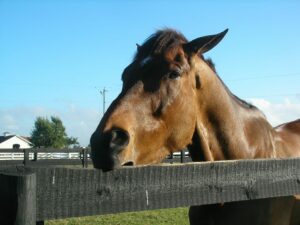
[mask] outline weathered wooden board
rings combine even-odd
[[[300,158],[293,159],[273,160],[250,160],[195,163],[139,167],[127,167],[110,172],[104,173],[98,170],[88,169],[42,168],[31,168],[31,171],[36,173],[37,184],[36,203],[37,212],[36,213],[37,221],[52,219],[133,211],[187,206],[246,200],[300,194]],[[14,167],[15,172],[22,170],[25,167]],[[12,168],[8,171],[13,173]]]
[[[138,167],[128,167],[105,173],[98,170],[86,169],[48,168],[28,168],[18,166],[0,169],[0,200],[1,216],[5,212],[15,215],[22,221],[22,215],[26,215],[26,220],[34,218],[38,221],[52,219],[123,212],[197,205],[246,200],[300,194],[300,158],[294,159],[272,160],[250,160],[196,163],[158,166]],[[31,211],[37,210],[32,215],[21,213],[32,204]],[[13,213],[8,210],[3,202],[10,202],[11,198],[12,204]],[[36,189],[36,195],[31,191]],[[34,187],[36,178],[36,187]]]
[[[36,193],[37,195],[36,186],[36,174],[29,170],[24,169],[17,172],[13,171],[9,171],[0,173],[0,221],[1,225],[9,225],[13,224],[18,225],[35,225],[37,220],[36,219]]]

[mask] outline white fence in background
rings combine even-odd
[[[37,158],[40,159],[79,159],[80,157],[80,153],[78,152],[73,152],[69,153],[37,153]],[[0,160],[23,160],[24,158],[24,153],[22,152],[18,153],[0,153]],[[29,159],[32,160],[34,159],[34,153],[29,153]]]

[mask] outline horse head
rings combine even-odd
[[[105,170],[110,170],[123,165],[136,165],[157,163],[164,159],[168,154],[181,149],[192,143],[193,136],[196,128],[197,115],[199,115],[199,94],[206,95],[203,91],[211,81],[209,77],[214,73],[213,69],[203,57],[202,54],[210,50],[220,42],[227,32],[226,30],[218,34],[201,37],[189,42],[183,35],[173,30],[167,29],[157,32],[148,38],[143,45],[138,46],[137,52],[131,64],[126,67],[122,75],[123,86],[120,94],[109,107],[91,138],[92,158],[95,167]]]

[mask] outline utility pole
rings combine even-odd
[[[103,90],[100,90],[100,94],[102,95],[103,99],[102,98],[103,106],[103,115],[104,117],[105,109],[105,105],[106,101],[105,94],[107,91],[104,86]]]

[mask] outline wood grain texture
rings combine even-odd
[[[300,194],[300,159],[285,159],[283,160],[255,160],[216,162],[212,163],[194,163],[178,165],[139,167],[129,167],[105,173],[100,171],[87,169],[43,168],[34,168],[37,174],[37,220],[51,219],[112,213],[187,206],[246,200]]]
[[[26,182],[20,182],[13,178],[34,173],[36,177],[36,220],[41,221],[53,219],[133,211],[179,207],[248,200],[300,194],[300,158],[277,160],[273,159],[263,160],[245,160],[196,163],[135,167],[126,167],[106,173],[91,169],[78,169],[12,166],[0,168],[0,201],[5,202],[12,202],[11,207],[6,209],[14,218],[18,212],[18,206],[28,204],[30,198],[24,198],[26,195],[34,197],[33,193]],[[24,204],[19,202],[19,195],[24,195],[22,199],[27,199]],[[0,205],[4,210],[6,205]],[[30,193],[26,193],[27,188]]]
[[[36,186],[36,174],[29,170],[25,169],[19,170],[12,170],[0,173],[0,218],[1,224],[6,225],[14,224],[17,225],[36,225]]]

